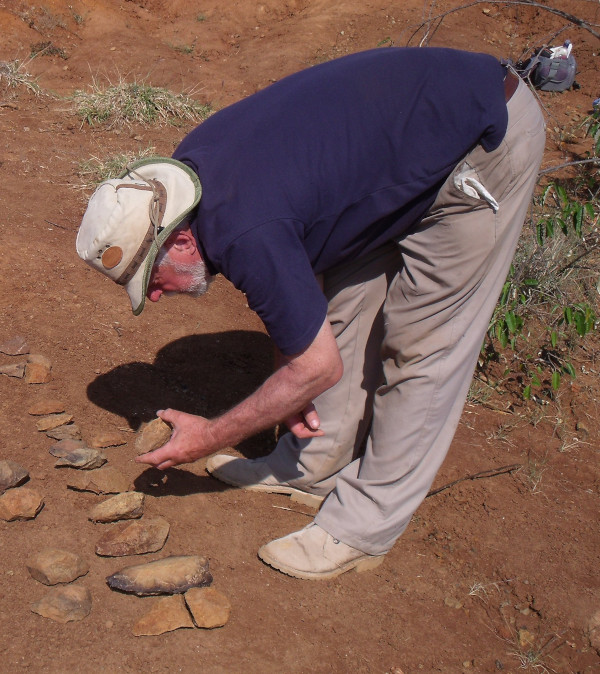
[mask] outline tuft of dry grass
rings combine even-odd
[[[210,105],[200,103],[186,93],[176,94],[166,89],[135,81],[129,83],[120,77],[116,84],[109,83],[105,88],[95,78],[87,91],[77,90],[73,96],[77,114],[82,118],[82,124],[94,125],[105,124],[110,128],[136,124],[148,125],[155,124],[159,125],[181,121],[199,122],[205,119],[212,111]]]
[[[0,61],[0,90],[16,93],[16,89],[23,89],[37,96],[41,94],[41,88],[37,82],[37,78],[33,77],[27,70],[27,66],[30,61],[12,60],[14,61]]]
[[[84,189],[93,188],[104,180],[119,177],[130,163],[155,154],[155,147],[150,147],[137,152],[127,152],[103,158],[93,156],[80,162],[78,169],[78,176],[85,182],[80,186]]]

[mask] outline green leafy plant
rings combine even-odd
[[[559,388],[564,375],[575,378],[576,370],[571,361],[574,347],[596,330],[597,322],[594,306],[598,301],[600,265],[600,206],[597,156],[600,149],[600,122],[597,111],[585,121],[586,133],[594,138],[593,155],[589,160],[573,163],[576,177],[555,180],[546,184],[533,203],[531,227],[523,233],[512,265],[490,324],[480,363],[498,360],[501,352],[510,349],[517,360],[523,398],[529,399],[538,394],[552,396]]]

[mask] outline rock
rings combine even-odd
[[[81,440],[82,436],[80,428],[75,424],[66,424],[50,430],[46,431],[46,435],[51,438],[59,441],[67,439],[76,440]]]
[[[59,414],[52,414],[44,417],[38,421],[36,423],[37,430],[43,432],[55,429],[69,423],[73,420],[73,415],[66,413]]]
[[[28,471],[16,462],[9,460],[2,460],[0,463],[0,494],[6,490],[20,485],[27,481],[29,477]]]
[[[198,587],[188,590],[185,594],[185,601],[192,615],[194,622],[197,627],[210,629],[223,626],[228,622],[231,610],[231,605],[226,596],[214,588],[208,587]]]
[[[34,519],[43,507],[44,503],[42,496],[34,489],[27,487],[21,487],[16,489],[11,489],[0,496],[0,519],[7,521]]]
[[[535,635],[526,629],[518,629],[518,637],[519,645],[521,649],[530,649],[534,646],[535,642]]]
[[[45,399],[37,402],[28,409],[28,414],[35,416],[43,416],[53,414],[59,414],[65,412],[65,404],[56,399]]]
[[[59,458],[64,457],[76,450],[85,447],[84,443],[80,440],[67,439],[61,440],[54,444],[49,448],[49,453],[53,456]]]
[[[108,585],[113,589],[142,596],[162,594],[177,594],[184,593],[194,587],[200,587],[209,586],[212,582],[212,577],[209,571],[209,564],[206,557],[194,556],[174,556],[143,564],[127,567],[107,578]]]
[[[0,374],[16,378],[23,378],[25,371],[25,363],[14,363],[0,366]]]
[[[157,517],[153,518],[145,518],[139,521],[117,523],[97,542],[95,550],[97,555],[115,557],[148,553],[161,550],[167,539],[170,527],[168,522],[164,518]]]
[[[598,610],[591,618],[588,625],[588,631],[590,644],[592,648],[594,648],[598,655],[600,655],[600,610]]]
[[[28,354],[29,352],[29,347],[24,336],[15,336],[0,345],[0,352],[4,354],[14,356]]]
[[[38,553],[29,559],[26,563],[26,567],[32,577],[39,582],[48,585],[54,585],[60,583],[69,583],[82,576],[87,574],[89,570],[89,566],[84,560],[74,553],[56,549],[47,549]]]
[[[51,380],[51,370],[52,368],[51,361],[45,356],[37,354],[30,354],[25,367],[25,381],[29,384],[37,384],[46,383]]]
[[[463,603],[454,597],[450,596],[446,596],[444,600],[445,605],[451,608],[456,609],[460,609],[463,607]]]
[[[118,470],[110,466],[106,466],[101,468],[82,473],[77,473],[72,476],[67,483],[67,487],[73,489],[81,491],[89,491],[98,494],[116,494],[128,491],[130,486],[130,480]]]
[[[143,493],[137,492],[128,492],[116,495],[97,505],[91,511],[88,519],[94,522],[106,523],[121,520],[137,519],[143,515],[144,503],[145,497]]]
[[[137,621],[132,630],[134,636],[141,636],[158,635],[181,628],[193,628],[194,625],[181,595],[175,595],[158,599],[147,614]]]
[[[69,585],[71,586],[59,587],[53,588],[46,596],[31,605],[31,611],[42,616],[63,624],[72,621],[79,621],[85,618],[91,612],[92,600],[91,595],[88,589],[82,586]]]
[[[89,445],[94,448],[103,448],[126,445],[127,441],[123,436],[123,435],[115,431],[107,431],[96,434],[92,439]]]
[[[135,449],[139,455],[152,451],[162,446],[171,438],[172,428],[160,418],[156,418],[144,426],[141,431],[137,436],[135,442]]]
[[[69,467],[84,470],[89,470],[98,468],[107,462],[107,458],[100,450],[83,447],[74,450],[58,460],[55,464],[55,467]]]

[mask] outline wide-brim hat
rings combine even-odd
[[[102,181],[91,197],[77,235],[76,246],[78,255],[90,265],[124,287],[130,298],[134,315],[138,315],[142,312],[153,266],[159,250],[171,233],[199,203],[202,191],[198,176],[188,166],[171,158],[151,157],[132,163],[119,178]]]

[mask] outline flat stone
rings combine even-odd
[[[137,492],[127,492],[122,494],[118,494],[95,506],[90,513],[88,519],[94,522],[107,523],[122,520],[137,519],[143,515],[145,497],[143,493]]]
[[[116,494],[129,491],[130,484],[130,480],[118,470],[109,466],[104,467],[82,473],[75,473],[68,478],[67,487],[79,491],[89,491],[98,494]]]
[[[52,365],[50,360],[45,356],[38,354],[29,354],[25,369],[25,381],[29,384],[40,384],[49,382],[51,379],[51,373]]]
[[[107,458],[100,450],[84,447],[74,450],[58,460],[55,464],[55,467],[69,467],[82,470],[90,470],[99,468],[107,462]]]
[[[138,455],[150,452],[164,445],[170,439],[172,431],[172,427],[159,418],[156,418],[145,425],[137,436],[135,442],[135,449]]]
[[[182,594],[194,587],[209,586],[212,582],[212,576],[209,571],[209,563],[207,557],[193,556],[172,556],[163,559],[143,564],[127,567],[107,578],[108,585],[113,589],[142,596],[165,594]]]
[[[155,601],[150,611],[136,622],[132,630],[134,636],[143,636],[158,635],[181,628],[193,628],[194,625],[181,595],[176,595],[161,598]]]
[[[26,567],[32,577],[37,581],[46,585],[55,585],[61,583],[69,583],[82,576],[87,574],[89,570],[89,565],[80,557],[76,554],[71,552],[57,549],[45,549],[31,557],[26,563]]]
[[[25,363],[14,363],[0,366],[0,374],[15,378],[23,378],[25,371]]]
[[[95,549],[96,555],[116,557],[149,553],[161,550],[167,539],[170,528],[169,524],[164,518],[157,517],[153,518],[146,518],[142,520],[115,524],[97,543]]]
[[[21,336],[15,336],[0,344],[0,352],[4,354],[14,356],[28,354],[29,352],[29,347],[25,337]]]
[[[52,445],[48,450],[51,455],[60,458],[66,456],[72,452],[85,446],[84,442],[82,440],[64,439],[66,440],[61,440]]]
[[[105,448],[125,445],[127,443],[127,439],[120,433],[116,431],[105,431],[94,435],[89,443],[92,448]]]
[[[82,439],[81,431],[78,425],[74,424],[66,424],[53,429],[51,429],[45,432],[47,436],[58,441],[67,439],[78,440]]]
[[[198,587],[188,590],[185,594],[185,601],[192,615],[195,625],[200,628],[210,629],[224,626],[228,622],[231,610],[231,605],[227,597],[216,589],[209,587]]]
[[[65,407],[64,403],[56,399],[44,399],[35,403],[27,410],[29,415],[36,416],[43,416],[53,414],[59,414],[65,412]]]
[[[36,422],[36,426],[37,430],[42,432],[49,431],[69,423],[73,420],[73,415],[66,413],[59,414],[53,414],[45,416]]]
[[[20,485],[27,481],[29,477],[29,472],[19,464],[10,460],[2,460],[0,463],[0,494],[6,490]]]
[[[14,489],[10,489],[0,496],[0,519],[7,521],[23,520],[34,519],[43,507],[44,503],[43,499],[37,490],[27,487],[21,487]]]
[[[92,599],[89,590],[82,586],[70,585],[68,586],[52,588],[47,595],[38,601],[34,602],[31,606],[31,611],[44,617],[63,624],[73,621],[79,621],[85,618],[90,613],[92,605]]]

